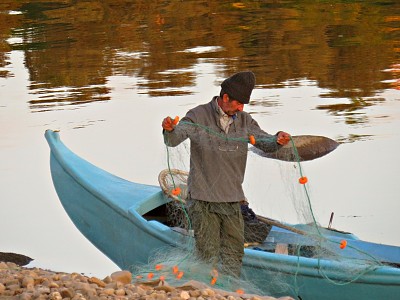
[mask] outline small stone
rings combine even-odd
[[[20,283],[18,279],[16,278],[8,278],[4,281],[3,282],[7,287],[10,286],[15,285],[19,285]]]
[[[0,294],[2,294],[5,290],[6,289],[4,285],[1,283],[0,284]]]
[[[31,300],[32,298],[32,294],[26,292],[23,292],[21,295],[20,293],[19,300]]]
[[[20,284],[19,286],[19,282],[18,284],[12,284],[7,286],[7,289],[11,291],[17,291],[21,289]]]
[[[120,287],[116,285],[119,284],[117,283],[122,284],[118,282],[110,282],[112,283],[107,283],[105,286],[105,288],[109,288],[116,289]]]
[[[103,293],[107,295],[114,295],[115,290],[111,288],[106,288],[102,290],[102,294]]]
[[[115,291],[115,295],[120,296],[125,296],[126,294],[124,289],[118,289],[116,290]]]
[[[60,295],[61,293],[62,298],[72,298],[74,296],[74,292],[68,288],[64,288],[60,290]]]
[[[136,299],[140,298],[140,295],[138,293],[128,289],[127,291],[126,289],[126,295],[131,299]]]
[[[137,293],[141,296],[145,296],[147,294],[145,289],[142,288],[142,286],[138,286],[136,290]]]
[[[7,297],[14,296],[15,292],[14,294],[14,291],[6,290],[2,293],[2,297],[3,296]]]
[[[6,263],[8,268],[8,269],[12,269],[14,270],[19,269],[19,266],[16,264],[12,262],[8,262]]]
[[[190,290],[189,293],[191,297],[193,297],[197,298],[201,296],[201,291],[199,290]]]
[[[180,294],[180,298],[183,299],[188,300],[190,297],[189,293],[186,291],[182,291]]]
[[[86,300],[86,298],[80,293],[76,293],[75,296],[70,300]]]
[[[38,288],[37,287],[36,292],[39,292],[41,294],[50,294],[50,288],[46,286],[42,286]]]
[[[105,282],[104,282],[101,280],[95,277],[92,277],[88,279],[88,280],[89,283],[93,283],[100,287],[104,288],[106,286]]]
[[[127,271],[118,271],[111,274],[111,279],[114,281],[120,282],[124,284],[128,284],[131,283],[132,279],[132,275],[131,272]]]
[[[60,274],[56,273],[58,274],[54,274],[52,278],[54,281],[59,281],[60,279]]]
[[[59,286],[56,282],[52,281],[49,283],[49,288],[51,289],[55,289],[59,288]]]
[[[165,293],[161,294],[155,293],[150,296],[155,300],[167,300],[168,297],[167,296]]]
[[[49,299],[52,300],[62,300],[62,297],[60,293],[58,292],[53,292],[49,295]]]
[[[71,280],[71,276],[67,275],[62,275],[60,278],[61,281],[70,281]]]
[[[0,262],[0,269],[8,269],[8,267],[6,263],[4,262]]]
[[[29,286],[33,286],[35,281],[33,277],[31,276],[25,276],[22,280],[22,287],[26,287],[25,288]]]
[[[103,281],[104,283],[108,284],[112,282],[112,278],[109,276],[108,276],[104,278]]]
[[[211,297],[215,296],[215,292],[211,289],[205,288],[207,289],[203,289],[201,292],[201,294],[202,296]]]
[[[90,284],[78,281],[79,282],[75,282],[72,284],[72,288],[75,290],[79,290],[83,291],[87,290],[91,288],[90,285]]]

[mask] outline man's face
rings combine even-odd
[[[237,112],[242,111],[243,111],[244,105],[244,104],[236,100],[230,100],[229,102],[229,98],[225,96],[227,96],[225,93],[224,97],[223,103],[221,108],[227,115],[232,116],[236,114]]]

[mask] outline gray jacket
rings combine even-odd
[[[200,105],[188,111],[186,115],[171,132],[164,131],[164,141],[167,146],[174,147],[188,138],[190,139],[190,168],[188,180],[189,198],[211,202],[238,202],[245,199],[242,187],[245,172],[248,150],[249,136],[253,135],[256,140],[255,147],[267,152],[274,152],[280,147],[276,141],[276,135],[271,135],[263,131],[255,120],[246,112],[238,112],[227,134],[220,125],[218,108],[214,97],[212,101],[206,104]]]

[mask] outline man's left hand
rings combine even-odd
[[[288,133],[281,131],[280,131],[277,136],[277,143],[281,145],[287,145],[290,140],[290,135]]]

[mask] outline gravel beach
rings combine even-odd
[[[36,268],[29,268],[20,266],[12,262],[0,262],[0,300],[12,299],[29,300],[43,300],[47,299],[54,300],[93,300],[119,299],[170,300],[221,300],[225,299],[230,300],[239,300],[243,299],[256,300],[271,300],[278,299],[273,297],[241,294],[214,289],[207,285],[196,281],[189,281],[179,286],[171,286],[167,283],[159,280],[136,283],[132,283],[132,274],[127,271],[117,271],[102,279],[94,277],[89,277],[82,274],[58,272]],[[294,300],[290,297],[282,297],[278,300]]]

